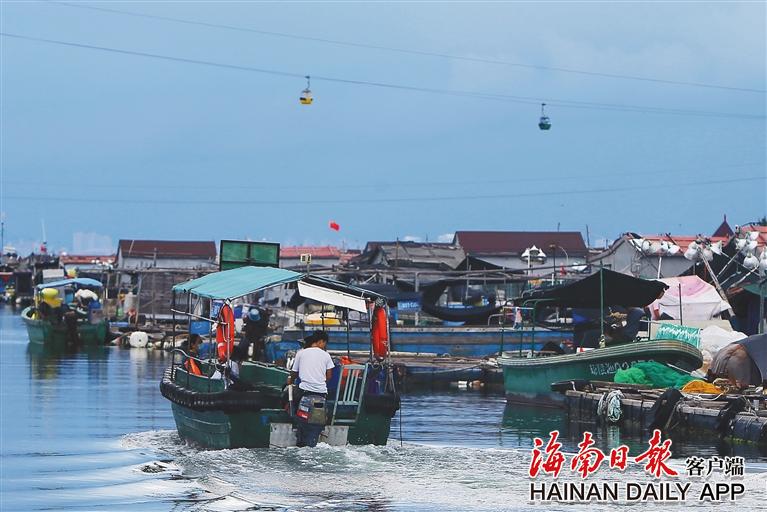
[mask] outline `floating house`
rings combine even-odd
[[[456,231],[453,240],[453,244],[462,248],[468,256],[507,270],[516,270],[531,276],[545,277],[560,267],[571,269],[579,264],[585,264],[588,253],[588,249],[580,232],[570,231]]]
[[[216,269],[217,248],[214,241],[172,241],[123,239],[119,241],[117,253],[117,268],[123,270],[152,268],[175,269]]]
[[[447,271],[456,269],[465,258],[465,252],[461,247],[450,243],[438,243],[407,241],[371,241],[366,244],[365,248],[359,256],[351,260],[349,264],[362,268],[430,270]]]
[[[280,247],[280,267],[288,269],[301,269],[306,270],[308,265],[312,269],[329,269],[339,265],[341,262],[342,252],[339,248],[331,246],[288,246],[284,247]]]

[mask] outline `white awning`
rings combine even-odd
[[[298,289],[300,296],[320,302],[353,310],[364,313],[368,311],[365,299],[357,297],[338,291],[318,286],[301,281],[298,281]]]

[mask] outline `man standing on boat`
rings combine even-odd
[[[333,369],[335,365],[330,356],[326,351],[328,336],[327,332],[319,330],[305,338],[305,348],[297,353],[287,383],[290,387],[296,379],[300,379],[297,396],[298,407],[296,411],[297,425],[297,446],[316,446],[320,435],[325,425],[325,400],[327,396],[327,383],[332,377]]]

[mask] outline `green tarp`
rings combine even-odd
[[[174,293],[192,293],[199,296],[214,299],[231,299],[244,296],[272,286],[298,281],[303,278],[304,274],[278,268],[248,266],[214,273],[173,286]]]

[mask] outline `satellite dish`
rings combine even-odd
[[[744,257],[743,265],[746,269],[750,270],[754,270],[758,267],[760,263],[758,258],[751,253],[745,258]]]
[[[629,241],[637,250],[641,250],[644,239],[642,238],[634,238],[629,240]]]
[[[668,250],[668,254],[670,255],[674,255],[680,252],[680,248],[678,245],[674,244],[669,244]]]
[[[749,240],[746,245],[746,249],[751,252],[755,251],[758,246],[758,242],[755,240]]]
[[[745,248],[747,241],[745,238],[737,238],[735,241],[735,246],[738,251],[741,251]]]
[[[718,241],[718,242],[711,244],[711,250],[714,254],[721,255],[722,255],[722,249],[723,245],[722,241]]]
[[[661,254],[664,250],[662,243],[656,241],[650,244],[649,253],[654,255],[657,254]]]
[[[711,248],[707,247],[705,247],[701,252],[703,259],[704,259],[709,262],[713,260],[713,256],[714,254]]]
[[[646,254],[650,254],[652,243],[648,240],[643,240],[641,246],[642,251]]]
[[[687,259],[692,261],[696,259],[697,255],[697,251],[691,244],[688,248],[684,253],[683,256]]]
[[[765,272],[767,272],[767,247],[766,247],[762,250],[761,255],[759,261],[759,267],[760,271]]]
[[[749,240],[753,241],[757,241],[759,238],[759,232],[757,231],[752,231],[748,233],[748,236]]]

